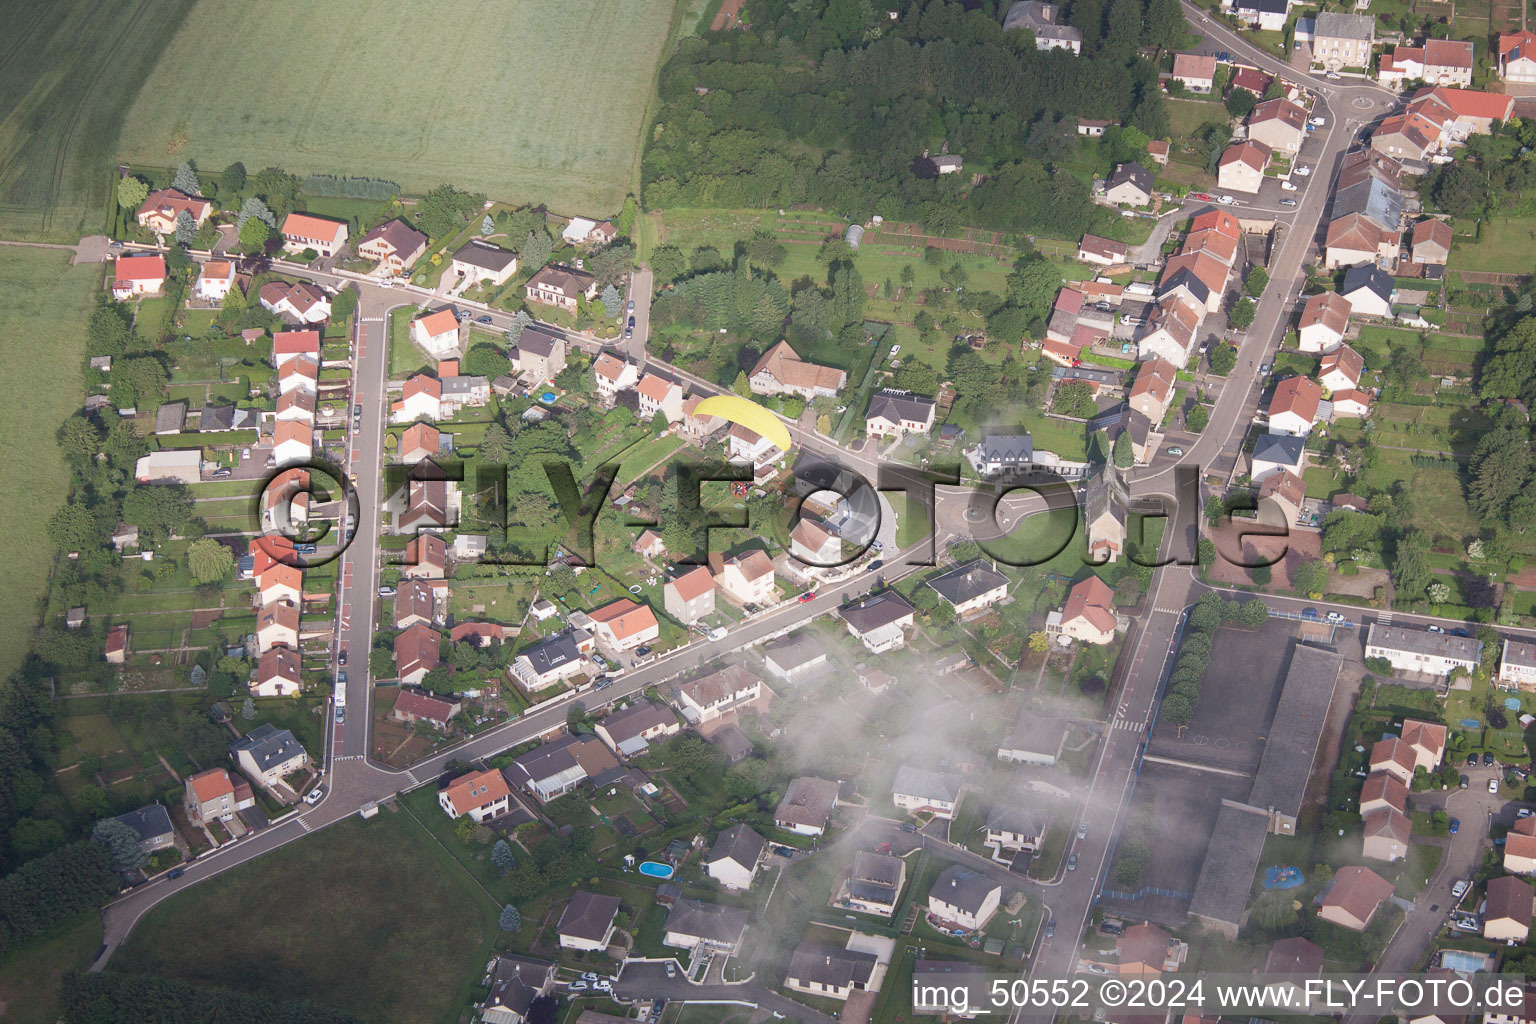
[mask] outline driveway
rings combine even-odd
[[[644,366],[649,333],[649,311],[652,299],[653,275],[648,266],[643,266],[631,275],[627,298],[634,306],[632,314],[636,320],[631,341],[623,343],[623,347],[630,360]]]

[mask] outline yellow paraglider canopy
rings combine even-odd
[[[790,435],[782,421],[767,409],[751,401],[736,395],[720,395],[704,399],[695,409],[694,416],[717,416],[746,427],[768,440],[782,451],[788,452],[792,445]]]

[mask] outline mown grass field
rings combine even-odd
[[[1536,217],[1507,216],[1500,214],[1484,220],[1476,240],[1460,235],[1454,241],[1452,263],[1453,268],[1460,271],[1498,273],[1524,273],[1529,271],[1527,255],[1536,244]],[[1465,225],[1458,221],[1458,230]]]
[[[382,1024],[427,1024],[458,1019],[496,931],[497,908],[486,893],[406,813],[385,810],[369,821],[350,819],[278,850],[167,900],[146,917],[111,962],[112,970],[143,972],[290,1000],[312,1000]]]
[[[81,234],[102,233],[106,221],[112,155],[122,117],[161,50],[161,43],[180,23],[195,0],[122,0],[109,4],[83,0],[37,3],[32,0],[0,0],[0,25],[7,27],[0,47],[0,238],[75,241]]]
[[[694,25],[686,16],[699,0],[597,0],[579,5],[537,0],[510,7],[403,0],[383,8],[353,0],[321,5],[277,0],[259,5],[198,4],[161,54],[123,125],[117,155],[130,162],[164,166],[189,158],[212,170],[241,159],[252,169],[275,164],[300,175],[317,172],[386,178],[418,192],[444,182],[506,200],[543,203],[563,213],[616,214],[637,176],[639,151],[655,74],[674,24]]]
[[[53,552],[45,523],[66,497],[69,476],[54,439],[59,425],[81,405],[84,389],[81,371],[85,345],[85,325],[92,309],[99,266],[69,266],[69,252],[0,246],[0,334],[13,342],[0,348],[0,381],[5,381],[0,410],[0,435],[8,439],[0,453],[0,493],[17,513],[0,538],[0,558],[8,569],[0,578],[0,602],[11,611],[0,626],[0,674],[8,675],[20,666],[38,618]]]

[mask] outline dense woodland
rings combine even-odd
[[[965,225],[1075,237],[1089,225],[1093,212],[1086,183],[1053,164],[1066,119],[1078,116],[1126,121],[1150,138],[1166,137],[1169,128],[1154,64],[1136,54],[1143,45],[1176,46],[1187,31],[1175,0],[1075,0],[1067,18],[1085,34],[1084,60],[1062,51],[1037,52],[1030,32],[1000,28],[1007,3],[913,2],[894,22],[867,0],[760,0],[752,5],[752,28],[686,40],[661,75],[662,108],[643,162],[645,206],[766,207],[810,203],[862,221],[871,214],[921,221],[932,231],[946,232]],[[921,156],[944,146],[965,158],[965,173],[938,176]],[[971,174],[986,173],[989,179],[971,190]]]
[[[108,973],[85,974],[71,973],[64,978],[65,1007],[63,1021],[67,1024],[140,1024],[152,1020],[160,1024],[243,1024],[257,1020],[267,1024],[359,1024],[358,1017],[310,1002],[286,1002],[214,988],[201,988],[186,983],[149,976]]]

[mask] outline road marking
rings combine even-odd
[[[417,778],[412,770],[408,769],[405,774],[414,787],[420,785],[420,780]]]
[[[312,831],[313,827],[308,823],[305,817],[301,816],[296,819],[296,820],[303,831],[307,833]]]
[[[1121,719],[1117,719],[1113,724],[1113,728],[1120,730],[1139,733],[1143,731],[1145,723]]]
[[[1182,614],[1182,609],[1168,608],[1157,607],[1154,612],[1161,614],[1175,615],[1176,616]]]

